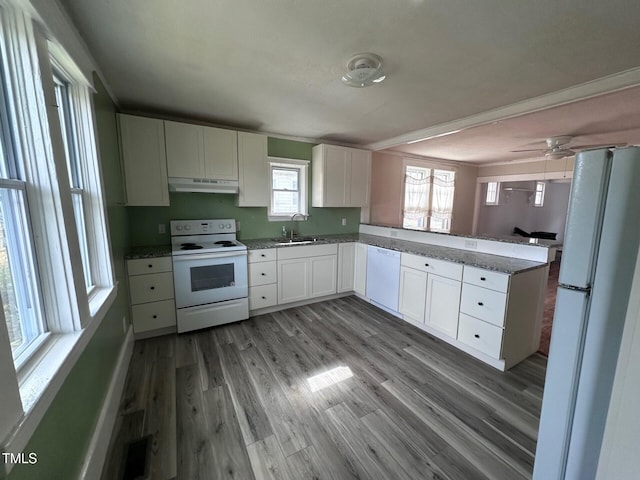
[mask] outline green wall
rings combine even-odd
[[[155,245],[170,244],[169,220],[185,219],[234,218],[240,222],[239,239],[278,237],[284,224],[289,231],[290,222],[268,222],[266,207],[236,207],[237,195],[197,193],[170,193],[170,207],[129,207],[129,226],[132,246]],[[302,235],[349,233],[357,232],[360,220],[360,208],[316,208],[310,207],[308,220],[304,222],[296,222],[295,229]],[[313,144],[269,137],[268,142],[268,156],[311,160]],[[166,224],[166,234],[158,234],[158,224]],[[341,225],[342,218],[346,218],[347,226]],[[311,168],[309,174],[309,193],[311,182]]]
[[[78,477],[118,356],[125,338],[122,325],[123,316],[128,317],[128,297],[123,254],[128,249],[129,241],[126,209],[122,205],[122,179],[118,154],[115,108],[99,79],[95,76],[94,80],[98,92],[95,99],[97,129],[107,205],[108,218],[116,278],[119,282],[118,296],[103,321],[67,378],[24,451],[37,453],[38,463],[34,465],[17,465],[9,476],[10,480],[30,480],[71,479]]]

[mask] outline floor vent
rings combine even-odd
[[[122,473],[121,480],[142,480],[147,478],[148,472],[149,448],[151,444],[151,436],[147,436],[129,443],[126,448],[123,475]]]

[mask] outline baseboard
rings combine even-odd
[[[79,477],[80,480],[91,480],[100,478],[106,457],[122,394],[131,357],[133,353],[134,339],[132,327],[130,327],[123,343],[100,413]]]

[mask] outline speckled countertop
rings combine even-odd
[[[358,242],[402,252],[427,256],[431,258],[440,259],[509,274],[516,274],[543,267],[545,263],[489,254],[472,252],[459,249],[425,244],[366,234],[345,234],[341,235],[330,235],[318,236],[318,240],[310,244],[296,245],[279,245],[272,239],[241,240],[250,250],[270,248],[293,248],[297,246],[326,244],[331,243]]]
[[[150,258],[167,256],[171,256],[171,245],[162,245],[160,246],[147,246],[133,247],[127,255],[125,255],[125,259],[135,259]]]

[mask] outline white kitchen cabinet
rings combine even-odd
[[[435,329],[453,339],[457,337],[458,320],[463,270],[462,265],[455,263],[413,254],[403,253],[401,257],[401,273],[399,310],[408,320],[423,323],[427,326]]]
[[[267,207],[269,203],[268,163],[267,158],[268,149],[267,136],[259,134],[243,132],[238,132],[238,171],[239,185],[238,206],[243,207]]]
[[[310,298],[311,265],[308,258],[295,258],[297,259],[278,260],[278,304],[283,304],[305,300]],[[297,247],[288,247],[292,249]]]
[[[371,152],[364,150],[321,144],[313,147],[312,154],[312,207],[364,207],[368,205],[369,199],[371,160]]]
[[[166,144],[167,168],[169,177],[192,178],[205,178],[204,157],[202,134],[203,126],[179,122],[165,121],[164,125]]]
[[[277,271],[278,293],[278,304],[283,304],[305,300],[312,298],[335,294],[337,290],[337,244],[324,244],[326,245],[302,246],[294,246],[277,249]]]
[[[174,297],[173,277],[171,257],[162,257],[131,259],[127,260],[127,270],[129,277],[129,290],[131,302],[131,311],[133,330],[137,338],[143,338],[175,331],[176,325],[176,313]]]
[[[125,179],[125,186],[128,206],[169,206],[169,197],[163,120],[122,114],[118,114],[121,154]]]
[[[461,282],[456,280],[431,274],[429,274],[427,282],[426,291],[425,324],[439,330],[452,338],[457,338],[460,297],[461,293]]]
[[[363,243],[356,243],[355,250],[354,286],[354,291],[360,295],[365,296],[366,292],[367,260],[367,245]]]
[[[237,131],[186,123],[169,121],[165,121],[166,151],[169,177],[188,178],[202,178],[222,180],[238,180]]]
[[[353,291],[354,287],[355,263],[356,247],[356,243],[344,243],[338,245],[338,267],[337,290],[338,293]]]
[[[212,127],[203,127],[204,141],[204,156],[205,178],[224,180],[238,180],[238,134],[236,130],[223,129]]]
[[[310,265],[311,280],[310,287],[310,297],[312,298],[330,295],[337,292],[336,278],[337,270],[337,255],[327,255],[325,256],[312,257],[309,259]]]
[[[428,273],[404,266],[401,266],[400,275],[399,304],[399,312],[410,319],[416,322],[424,322],[426,301],[427,281]]]
[[[270,249],[248,250],[248,275],[249,297],[249,309],[254,310],[273,306],[278,303],[277,292],[277,279],[276,248]]]

